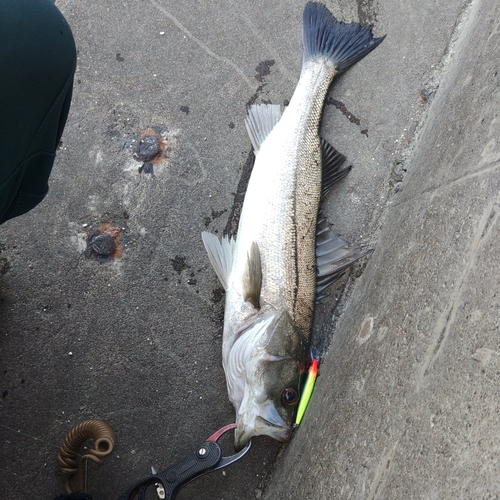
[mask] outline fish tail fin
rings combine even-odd
[[[354,22],[348,24],[338,21],[323,4],[315,2],[308,2],[303,12],[303,36],[304,54],[303,59],[304,63],[319,56],[327,57],[333,64],[338,73],[345,71],[364,57],[381,43],[385,37],[375,38],[372,33],[372,25],[364,27]]]

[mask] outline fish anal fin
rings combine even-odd
[[[337,280],[349,266],[366,255],[370,254],[374,250],[361,247],[351,247],[349,242],[342,239],[340,235],[332,231],[327,221],[320,212],[318,218],[316,244],[316,259],[317,275],[316,288],[317,302],[326,296],[323,292],[327,288]]]
[[[214,234],[207,232],[202,232],[202,239],[210,261],[224,289],[227,290],[229,277],[232,268],[235,240],[225,235],[221,240]]]
[[[279,105],[267,104],[259,104],[250,106],[247,111],[248,115],[245,121],[246,128],[254,149],[255,154],[257,154],[261,145],[281,118],[281,108]]]
[[[350,171],[352,167],[349,165],[344,167],[346,157],[335,149],[331,144],[324,139],[320,138],[322,153],[322,188],[321,195],[323,199],[332,188],[334,184],[344,178]]]
[[[260,251],[257,243],[253,241],[248,256],[246,270],[244,277],[243,289],[244,293],[244,300],[252,305],[255,309],[260,309],[260,296],[262,284],[262,273]]]

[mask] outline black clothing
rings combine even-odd
[[[48,191],[48,180],[70,107],[76,59],[75,43],[69,25],[51,0],[0,0],[0,223],[29,211],[43,199]]]

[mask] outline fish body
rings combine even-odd
[[[241,449],[253,435],[265,434],[282,441],[289,439],[299,395],[299,385],[311,332],[315,301],[319,283],[328,286],[340,271],[365,254],[364,250],[347,248],[347,244],[327,228],[321,237],[317,236],[318,212],[321,198],[331,185],[348,173],[349,168],[341,168],[345,158],[319,137],[319,128],[324,100],[332,79],[376,47],[383,39],[373,38],[370,28],[337,22],[323,4],[309,2],[304,9],[303,28],[304,54],[301,75],[293,96],[281,117],[280,107],[275,105],[256,105],[249,109],[246,124],[256,157],[245,197],[235,241],[226,237],[221,242],[213,235],[203,232],[203,240],[211,261],[226,291],[222,357],[230,399],[236,410],[235,449]],[[319,244],[325,247],[318,252]]]

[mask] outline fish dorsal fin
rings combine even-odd
[[[373,250],[360,247],[350,247],[350,243],[342,239],[340,235],[332,231],[325,217],[320,212],[318,219],[316,237],[316,262],[317,270],[316,293],[316,302],[327,296],[322,293],[327,287],[334,283],[349,266],[359,259],[371,253]]]
[[[260,309],[260,296],[262,284],[262,275],[260,251],[257,243],[253,242],[249,251],[248,254],[247,264],[245,273],[243,286],[244,294],[244,300],[252,305],[255,309]]]
[[[228,236],[223,236],[221,242],[216,235],[208,232],[202,232],[202,239],[210,261],[224,289],[227,290],[229,276],[232,268],[235,240]]]
[[[245,121],[246,128],[254,149],[255,154],[257,154],[261,145],[281,118],[281,109],[280,105],[267,104],[251,105],[247,110],[248,115]]]
[[[332,188],[334,184],[346,176],[350,171],[352,167],[350,165],[343,167],[346,157],[335,149],[332,145],[322,138],[320,138],[322,153],[322,190],[321,195],[323,199]]]

